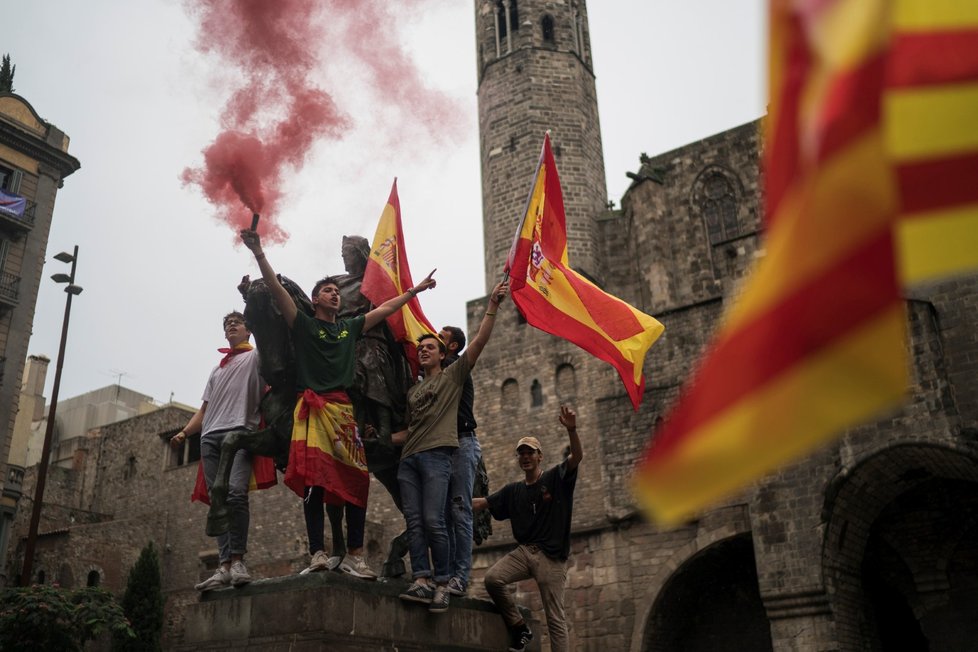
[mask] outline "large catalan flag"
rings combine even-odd
[[[898,237],[902,279],[909,283],[931,280],[967,268],[978,267],[978,3],[973,0],[895,0],[892,12],[893,31],[884,99],[885,143],[899,183],[901,210]]]
[[[370,300],[372,304],[377,305],[402,294],[414,285],[409,267],[402,229],[400,208],[395,178],[390,195],[379,220],[361,287],[361,293]],[[417,374],[420,370],[416,348],[417,338],[426,333],[438,334],[424,315],[417,297],[412,297],[400,310],[387,318],[387,322],[396,340],[402,343],[413,372]]]
[[[571,268],[568,259],[564,207],[558,174],[547,134],[524,215],[516,234],[506,265],[506,272],[510,276],[513,301],[528,322],[539,329],[570,341],[591,354],[611,364],[619,373],[635,409],[639,407],[644,389],[643,362],[648,349],[665,329],[657,320],[600,289]]]
[[[770,103],[764,162],[768,253],[750,278],[740,301],[729,310],[713,343],[636,471],[636,492],[653,517],[668,524],[676,522],[845,430],[899,404],[908,386],[908,365],[901,283],[928,280],[978,265],[978,3],[950,0],[771,0]]]

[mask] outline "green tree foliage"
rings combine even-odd
[[[88,641],[107,631],[120,639],[131,638],[135,636],[120,606],[110,592],[97,587],[90,587],[72,591],[46,585],[36,585],[26,588],[11,588],[0,591],[0,650],[34,650],[42,652],[80,652]]]
[[[159,556],[152,542],[142,549],[139,559],[129,572],[126,591],[122,600],[122,607],[136,634],[136,638],[114,637],[113,644],[113,652],[158,652],[162,649],[161,641],[164,613],[164,598],[162,592]]]
[[[14,93],[13,82],[16,66],[11,64],[10,58],[9,54],[4,54],[2,58],[2,64],[0,64],[0,93],[6,92],[9,93]]]

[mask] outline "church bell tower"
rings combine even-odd
[[[569,258],[574,269],[594,279],[602,278],[602,265],[595,246],[597,234],[596,219],[605,207],[607,194],[586,8],[584,0],[476,0],[478,92],[485,259],[485,280],[487,292],[498,281],[516,229],[522,214],[546,130],[551,130],[551,140],[563,189],[567,226]]]

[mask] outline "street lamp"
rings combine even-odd
[[[41,509],[46,482],[62,370],[66,344],[72,297],[81,293],[83,288],[74,284],[78,252],[77,244],[72,255],[62,251],[53,257],[58,261],[71,264],[70,274],[56,273],[51,278],[58,283],[67,283],[65,290],[67,295],[58,357],[52,391],[51,401],[39,467],[37,473],[30,525],[26,544],[24,561],[20,582],[21,586],[28,586],[33,569],[33,563]]]

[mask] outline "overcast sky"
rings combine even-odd
[[[70,151],[83,165],[58,194],[29,353],[50,356],[49,397],[66,295],[48,276],[66,267],[52,256],[79,244],[77,282],[85,291],[74,301],[60,396],[66,398],[117,382],[158,399],[196,404],[222,344],[221,316],[242,305],[235,287],[242,274],[258,274],[253,259],[196,189],[182,185],[180,172],[202,162],[201,150],[220,132],[218,117],[235,78],[224,61],[194,49],[196,25],[178,0],[115,1],[33,0],[28,3],[0,0],[5,18],[0,33],[0,53],[9,53],[17,68],[13,87],[45,118],[71,136]],[[460,106],[459,122],[448,138],[433,138],[385,103],[385,96],[358,83],[358,63],[326,42],[319,50],[319,83],[353,119],[344,138],[316,144],[302,168],[286,174],[279,223],[292,235],[284,245],[265,248],[272,266],[307,288],[326,273],[341,273],[340,237],[357,233],[371,239],[393,179],[397,175],[407,250],[416,281],[437,266],[438,288],[421,296],[423,309],[434,325],[465,324],[465,301],[484,295],[473,4],[470,0],[427,0],[422,11],[406,12],[376,36],[402,43],[426,84]],[[658,154],[760,117],[764,110],[765,3],[761,0],[592,0],[588,6],[609,197],[617,202],[629,183],[624,173],[637,170],[639,153]]]

